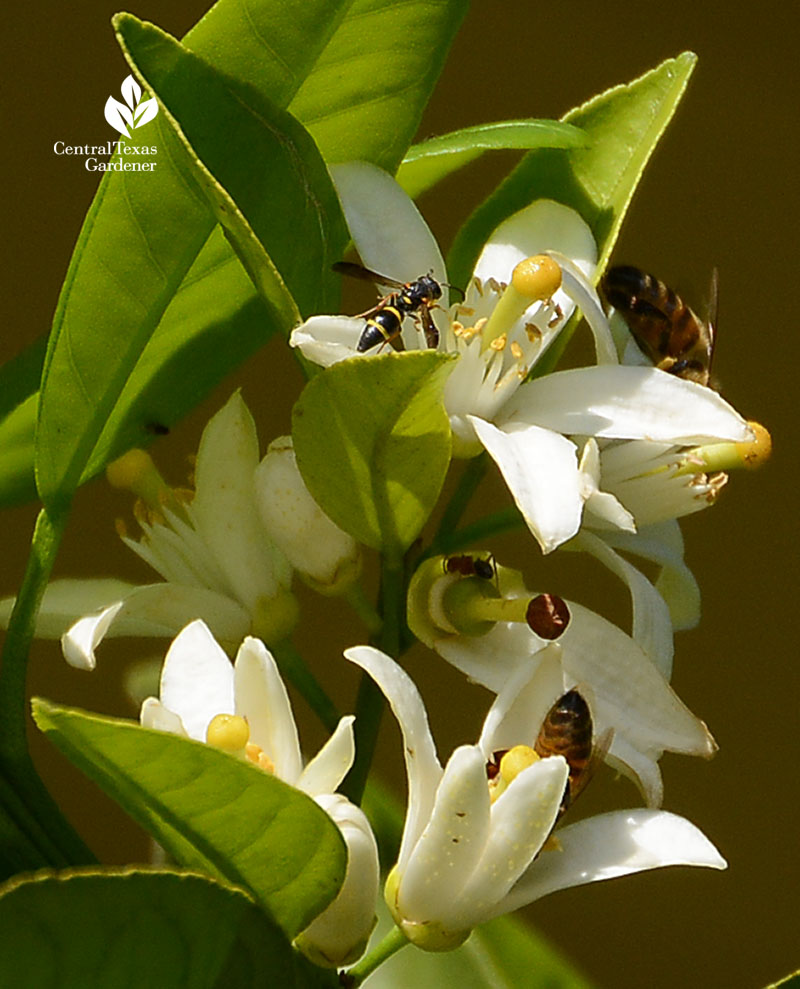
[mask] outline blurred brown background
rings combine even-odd
[[[798,967],[798,700],[796,445],[796,298],[798,25],[795,5],[741,5],[675,0],[668,6],[612,0],[601,6],[569,0],[548,6],[507,1],[474,3],[421,128],[421,137],[469,124],[517,116],[557,116],[609,86],[632,79],[668,56],[693,48],[701,57],[686,99],[647,173],[619,242],[615,258],[657,272],[693,303],[701,304],[713,264],[721,271],[721,319],[715,367],[725,395],[742,413],[767,423],[775,441],[774,461],[760,475],[734,477],[718,506],[685,522],[689,558],[704,591],[702,627],[677,638],[675,687],[689,706],[709,723],[721,747],[710,764],[670,755],[663,760],[667,808],[690,817],[713,839],[731,864],[727,873],[673,869],[556,894],[528,909],[528,915],[604,989],[695,987],[756,988]],[[6,150],[3,321],[0,355],[5,359],[48,327],[75,238],[98,179],[77,160],[53,155],[53,142],[100,143],[113,136],[102,117],[102,106],[127,72],[108,23],[118,4],[102,0],[68,5],[45,0],[34,7],[11,6],[4,17]],[[290,404],[301,382],[279,346],[273,345],[153,449],[166,474],[179,483],[205,420],[240,383],[259,420],[263,443],[288,429]],[[114,536],[113,519],[130,513],[127,501],[96,482],[81,492],[57,568],[58,575],[114,574],[144,581],[149,576]],[[54,644],[38,645],[33,658],[32,691],[89,709],[134,716],[119,686],[124,664],[156,651],[146,643],[115,640],[102,647],[100,669],[91,676],[67,668]],[[40,741],[36,754],[45,776],[97,853],[108,863],[143,859],[146,844],[127,819]],[[474,738],[490,697],[421,651],[408,662],[428,701],[441,752]],[[492,547],[501,559],[525,567],[532,585],[597,605],[610,594],[618,621],[627,622],[625,597],[603,572],[584,559],[544,564],[533,543]],[[298,637],[343,709],[351,705],[356,681],[329,642],[351,643],[349,617],[331,603],[315,608]],[[498,155],[423,200],[423,212],[446,243],[470,204],[488,191],[513,158]],[[21,575],[35,510],[7,512],[2,532],[2,594],[13,591]],[[204,12],[205,0],[136,0],[131,10],[179,36]],[[584,812],[636,802],[633,787],[604,775],[582,800]],[[387,773],[399,781],[400,740],[387,723],[379,754]],[[272,391],[278,363],[286,390]],[[320,737],[312,724],[306,733],[309,749]]]

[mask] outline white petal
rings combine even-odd
[[[217,643],[204,623],[198,620],[188,625],[175,639],[168,650],[161,675],[160,700],[167,709],[179,716],[189,736],[195,740],[205,742],[208,724],[218,713],[234,714],[233,668],[227,656]]]
[[[380,879],[377,844],[368,820],[361,810],[342,796],[327,794],[317,796],[316,801],[338,825],[346,844],[348,853],[347,867],[344,882],[332,903],[308,926],[299,938],[304,950],[309,944],[332,966],[347,964],[355,960],[353,952],[365,945],[373,926]]]
[[[311,317],[292,331],[289,342],[292,347],[299,347],[302,353],[307,359],[320,366],[327,367],[339,361],[355,356],[357,344],[365,325],[364,319],[357,319],[352,317],[320,315]]]
[[[591,554],[627,584],[631,595],[633,616],[632,637],[656,665],[665,678],[670,679],[674,652],[672,622],[667,604],[649,580],[636,568],[616,553],[605,541],[588,532],[581,532],[577,538],[574,546]]]
[[[542,641],[534,636],[528,626],[520,623],[498,622],[487,634],[479,637],[467,636],[452,636],[436,640],[433,646],[442,657],[464,673],[473,681],[481,684],[496,693],[500,693],[508,679],[524,664],[537,662],[534,656],[542,647]]]
[[[510,748],[518,744],[533,745],[541,723],[552,705],[565,691],[564,672],[562,666],[562,652],[558,643],[552,642],[530,658],[528,662],[519,664],[517,670],[509,676],[487,714],[484,724],[479,745],[487,761],[494,751]]]
[[[623,533],[605,533],[603,539],[616,548],[659,564],[662,568],[655,584],[656,588],[667,602],[674,630],[692,629],[700,622],[701,600],[699,585],[683,559],[684,547],[679,523],[674,519],[644,528],[634,537]]]
[[[583,270],[568,257],[557,251],[547,252],[561,267],[563,289],[572,301],[581,311],[593,334],[597,363],[616,365],[618,361],[616,348],[603,309],[596,291]]]
[[[260,459],[255,424],[238,391],[205,427],[198,450],[196,469],[196,492],[190,511],[199,531],[216,558],[229,583],[231,596],[242,602],[251,614],[256,613],[264,598],[269,598],[289,582],[290,568],[264,532],[255,504],[254,489],[254,473]]]
[[[484,282],[493,277],[497,282],[508,282],[516,264],[528,257],[550,250],[556,251],[573,260],[585,276],[593,273],[596,261],[596,244],[591,230],[579,214],[562,204],[549,200],[538,200],[501,223],[490,236],[477,262],[474,275]],[[565,292],[560,290],[554,295],[554,301],[567,317],[575,306]]]
[[[123,602],[119,601],[106,608],[96,616],[90,616],[79,620],[62,636],[61,641],[63,655],[69,664],[75,667],[90,670],[95,668],[96,662],[94,651],[119,612],[123,606]]]
[[[664,789],[662,776],[658,761],[662,754],[659,750],[651,749],[645,752],[640,751],[620,734],[616,733],[613,738],[613,750],[606,754],[605,761],[614,770],[632,780],[639,790],[649,808],[659,808],[663,801]]]
[[[74,624],[62,638],[62,649],[68,662],[79,668],[94,669],[96,661],[94,651],[105,636],[128,636],[173,637],[190,622],[202,615],[215,636],[222,642],[238,642],[249,629],[250,617],[238,603],[213,591],[197,587],[188,587],[167,583],[158,583],[133,588],[129,595],[97,615],[87,617]]]
[[[685,819],[663,811],[633,810],[615,812],[590,818],[560,830],[557,835],[563,850],[542,853],[503,904],[503,910],[513,910],[556,890],[651,869],[674,865],[702,866],[718,869],[726,869],[726,863],[712,843],[693,825]]]
[[[534,423],[561,433],[612,438],[644,439],[674,443],[691,444],[720,439],[743,441],[751,438],[751,432],[743,418],[713,390],[652,368],[619,366],[604,366],[573,369],[547,375],[524,384],[509,403],[505,420]]]
[[[298,788],[314,797],[326,793],[334,793],[343,780],[353,763],[355,755],[355,747],[353,731],[354,716],[345,716],[340,721],[331,737],[304,769],[297,784]]]
[[[561,756],[541,760],[519,774],[492,807],[490,836],[483,856],[469,884],[464,888],[461,899],[462,910],[471,912],[474,924],[494,915],[498,903],[504,899],[513,885],[530,865],[555,824],[568,776],[568,765]]]
[[[36,619],[35,637],[51,639],[59,638],[81,617],[104,608],[124,598],[136,585],[114,578],[66,579],[54,580],[47,585]],[[7,627],[15,601],[13,596],[0,600],[0,627]]]
[[[189,737],[179,716],[165,707],[159,700],[153,697],[149,697],[143,702],[140,713],[140,722],[143,727],[163,731],[185,737]]]
[[[237,655],[234,674],[235,696],[235,713],[247,718],[250,729],[250,740],[261,748],[274,764],[276,777],[295,786],[303,767],[297,730],[288,695],[274,659],[261,640],[248,636],[241,645]]]
[[[353,241],[365,266],[400,282],[412,281],[430,272],[437,281],[446,283],[447,277],[443,259],[435,239],[413,202],[389,174],[366,162],[356,161],[331,166],[329,170],[338,194]],[[448,304],[446,287],[440,304],[445,308]]]
[[[387,698],[401,729],[409,791],[406,817],[397,867],[402,871],[405,867],[408,857],[431,814],[436,793],[442,774],[423,701],[415,685],[402,668],[389,657],[371,646],[358,646],[345,650],[345,657],[369,673]]]
[[[452,930],[449,918],[484,850],[490,827],[490,799],[483,753],[475,746],[463,746],[455,750],[447,764],[437,792],[432,814],[401,873],[397,896],[398,911],[414,923],[439,922],[446,928]],[[459,925],[458,930],[471,925]]]
[[[564,437],[550,431],[520,420],[498,427],[470,415],[470,421],[484,446],[498,466],[523,517],[544,552],[548,553],[573,536],[579,529],[583,504],[575,445]]]

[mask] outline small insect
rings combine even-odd
[[[702,320],[667,284],[633,266],[616,266],[606,272],[602,282],[603,291],[608,303],[618,311],[628,326],[638,346],[657,368],[708,387],[714,348],[718,290],[717,270],[712,275],[708,320]]]
[[[379,344],[388,343],[399,350],[403,349],[400,336],[403,320],[406,316],[412,316],[421,323],[428,348],[436,348],[439,341],[439,334],[430,312],[442,295],[442,285],[430,275],[424,275],[411,282],[403,283],[368,269],[359,264],[350,262],[337,262],[332,266],[335,271],[358,278],[369,280],[397,290],[380,299],[376,306],[358,315],[366,320],[366,325],[357,343],[357,352],[364,353]]]
[[[606,732],[601,740],[595,745],[593,738],[593,721],[588,703],[577,689],[571,689],[557,700],[546,715],[533,748],[541,758],[558,755],[565,757],[568,766],[569,774],[559,810],[559,817],[568,809],[592,777],[597,764],[607,752],[611,742],[612,732]]]
[[[443,562],[444,572],[448,574],[457,574],[464,577],[478,577],[483,579],[490,580],[496,577],[497,568],[493,553],[485,559],[467,554],[447,557]]]
[[[170,430],[168,426],[156,421],[150,421],[145,424],[145,430],[152,435],[161,436],[169,434]]]

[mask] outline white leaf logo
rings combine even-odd
[[[141,99],[142,93],[141,88],[132,75],[128,75],[121,85],[121,93],[126,103],[122,103],[111,96],[106,101],[104,112],[106,121],[116,130],[126,137],[131,137],[128,128],[134,129],[141,126],[153,119],[158,114],[158,105],[155,98]]]

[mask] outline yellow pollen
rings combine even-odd
[[[219,714],[210,721],[206,731],[206,740],[208,744],[223,751],[233,754],[243,754],[249,739],[250,731],[246,720],[241,716],[230,714]]]
[[[268,773],[274,774],[275,768],[274,762],[268,757],[264,750],[254,743],[248,742],[245,748],[245,755],[247,760],[252,762],[259,768]]]
[[[123,519],[117,518],[114,523],[116,532],[118,536],[122,539],[127,538],[128,534],[128,530],[126,525]]]
[[[771,457],[772,442],[769,431],[762,425],[751,420],[748,424],[755,434],[754,440],[747,442],[737,443],[736,447],[741,457],[743,466],[748,469],[755,469],[763,465]]]
[[[510,348],[511,353],[515,360],[522,361],[524,356],[522,349],[518,343],[515,341],[511,343]]]
[[[489,346],[496,351],[501,351],[505,348],[507,341],[507,335],[504,333],[490,341]]]
[[[473,316],[475,311],[473,307],[462,305],[464,304],[459,304],[454,307],[455,312],[460,315],[467,316]]]
[[[518,262],[512,274],[512,284],[519,293],[532,300],[545,300],[551,298],[556,291],[560,288],[562,279],[561,269],[553,259],[546,255],[537,255]]]
[[[482,283],[480,278],[475,277],[473,280],[473,283],[477,292],[479,296],[483,297],[484,293]]]
[[[533,323],[525,323],[525,331],[528,338],[531,343],[535,343],[541,340],[542,336],[542,333],[538,326]]]
[[[507,785],[511,783],[522,771],[540,760],[540,756],[536,753],[534,749],[526,745],[517,745],[504,754],[500,761],[499,774]]]
[[[460,335],[464,331],[464,327],[463,323],[457,320],[453,320],[451,323],[451,328],[453,332],[456,336]]]
[[[481,333],[488,322],[488,317],[482,317],[476,321],[473,327],[474,334]]]

